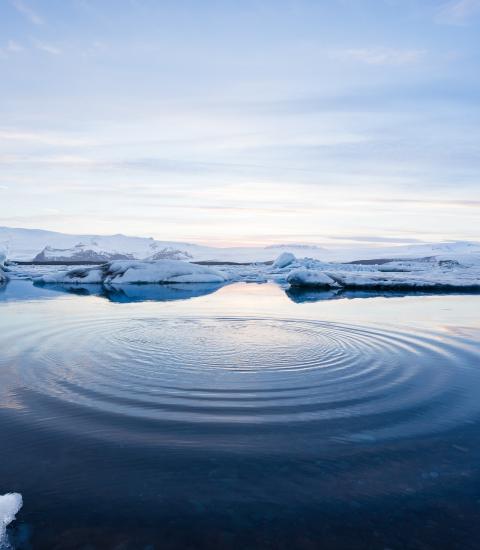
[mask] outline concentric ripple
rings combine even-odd
[[[315,426],[318,435],[327,439],[365,441],[433,433],[469,421],[480,412],[477,368],[480,356],[474,342],[444,333],[411,333],[397,329],[306,320],[230,317],[201,317],[195,318],[100,316],[77,315],[70,318],[46,317],[36,325],[13,324],[1,339],[11,343],[0,362],[9,368],[10,383],[3,393],[19,397],[26,391],[48,399],[49,413],[63,429],[68,429],[68,421],[61,422],[61,407],[70,405],[81,411],[93,412],[98,420],[113,415],[127,419],[130,431],[145,420],[155,423],[181,423],[199,428],[214,425],[231,427],[290,425]],[[20,405],[29,408],[28,401]]]

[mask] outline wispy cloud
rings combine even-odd
[[[59,48],[47,43],[41,41],[35,40],[34,43],[35,46],[38,50],[43,51],[52,55],[59,55],[63,52]]]
[[[8,57],[8,54],[13,54],[18,53],[24,50],[24,49],[21,45],[16,42],[10,39],[5,47],[0,47],[0,56],[3,57]]]
[[[94,140],[90,140],[74,137],[68,135],[45,132],[24,131],[20,130],[0,127],[0,141],[24,143],[28,144],[47,145],[58,147],[71,147],[86,146],[98,143]]]
[[[24,49],[21,45],[16,42],[12,40],[9,40],[6,47],[6,51],[14,53],[16,53],[24,50]]]
[[[400,237],[369,236],[359,235],[348,235],[344,236],[332,235],[328,238],[335,240],[350,241],[370,243],[382,243],[405,244],[417,244],[423,242],[422,240],[414,238]]]
[[[480,15],[480,0],[454,0],[443,5],[438,12],[435,19],[439,23],[457,25],[463,25],[473,16]]]
[[[396,66],[417,63],[423,59],[426,55],[426,50],[416,49],[399,49],[377,48],[348,48],[346,49],[335,50],[331,52],[331,57],[335,59],[351,61],[355,61],[371,65],[391,65]]]
[[[480,209],[480,200],[472,199],[423,199],[387,198],[370,198],[352,199],[347,200],[352,204],[377,205],[385,205],[397,209],[402,206],[429,209],[436,208],[449,210],[453,208],[466,209]]]
[[[23,15],[32,23],[36,25],[40,25],[44,24],[44,19],[39,15],[29,6],[22,1],[24,0],[11,0],[11,4],[17,11]]]

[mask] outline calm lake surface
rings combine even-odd
[[[9,532],[16,549],[331,549],[479,549],[480,540],[480,295],[374,296],[367,294],[287,293],[276,285],[185,286],[165,287],[147,285],[109,291],[92,286],[70,292],[65,288],[37,288],[27,281],[13,281],[0,290],[0,494],[13,490],[23,494],[24,506]]]

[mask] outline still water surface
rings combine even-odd
[[[16,548],[53,549],[301,548],[428,549],[480,547],[480,316],[480,296],[375,296],[359,293],[340,298],[330,293],[286,293],[275,285],[238,284],[220,288],[211,285],[164,287],[145,285],[112,292],[91,286],[84,289],[36,288],[27,281],[13,281],[0,290],[0,492],[21,491],[25,504],[10,534]]]

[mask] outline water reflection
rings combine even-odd
[[[284,292],[278,285],[128,285],[111,289],[100,286],[35,287],[28,281],[12,281],[0,294],[0,357],[0,493],[11,489],[23,493],[25,505],[10,533],[18,549],[201,549],[356,549],[413,548],[411,532],[417,548],[475,548],[478,538],[480,393],[478,296],[373,300],[338,300],[342,298],[371,297],[380,293]],[[130,307],[118,307],[115,302],[134,302]],[[207,299],[185,300],[211,293]]]
[[[391,290],[387,291],[375,290],[344,290],[340,289],[336,290],[319,290],[295,287],[290,287],[285,290],[286,294],[291,301],[295,303],[311,303],[328,300],[336,300],[349,299],[347,300],[374,298],[390,298],[419,297],[445,295],[454,295],[477,294],[477,292],[468,291],[464,292],[458,291],[453,292],[437,291],[423,292],[425,291],[397,291]]]
[[[225,285],[216,283],[190,283],[186,284],[147,284],[141,285],[133,284],[118,286],[110,286],[97,284],[79,285],[78,284],[72,285],[59,284],[55,285],[44,285],[41,288],[54,292],[72,294],[79,296],[94,296],[104,298],[111,302],[120,303],[125,303],[155,301],[162,302],[180,300],[185,300],[210,294],[215,292]]]
[[[130,284],[126,285],[76,284],[57,284],[37,285],[27,280],[13,280],[0,284],[0,302],[23,301],[49,299],[54,298],[58,295],[90,296],[103,298],[113,303],[163,302],[187,300],[198,297],[210,295],[227,286],[231,286],[231,283],[195,283],[173,284]],[[295,287],[284,288],[280,286],[291,302],[298,304],[340,300],[351,300],[373,298],[393,298],[439,296],[445,295],[456,296],[480,294],[479,292],[465,291],[446,292],[436,291],[401,291],[357,290],[319,290]]]

